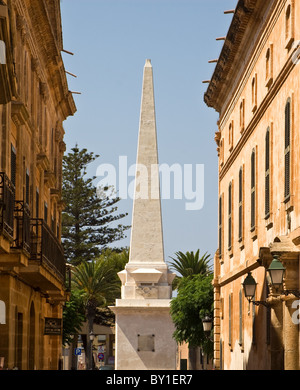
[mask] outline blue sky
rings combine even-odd
[[[208,252],[213,256],[217,248],[217,219],[218,194],[217,155],[214,137],[218,115],[214,110],[206,106],[202,98],[208,85],[201,82],[211,78],[215,65],[207,62],[218,57],[224,43],[215,39],[226,35],[233,15],[224,15],[224,11],[236,8],[237,0],[61,0],[64,49],[73,52],[74,56],[63,53],[66,70],[74,74],[77,78],[68,75],[69,89],[82,93],[74,96],[78,112],[64,123],[67,152],[76,145],[101,156],[89,167],[89,176],[95,175],[99,164],[108,163],[118,167],[119,156],[128,156],[128,166],[135,164],[138,136],[143,70],[146,58],[150,58],[153,66],[159,160],[160,164],[203,164],[205,173],[204,190],[204,204],[201,210],[189,211],[185,209],[185,200],[162,200],[162,209],[165,255],[166,262],[177,251],[193,251]],[[119,212],[128,212],[128,218],[122,222],[131,224],[132,201],[130,198],[119,203]],[[127,238],[117,244],[129,246],[130,234],[128,230]]]

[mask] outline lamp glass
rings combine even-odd
[[[244,279],[243,285],[245,296],[248,300],[254,298],[256,289],[256,284],[257,284],[255,280],[252,276],[251,273],[248,273],[248,275],[245,280]]]
[[[203,325],[203,328],[204,332],[208,332],[207,333],[211,331],[212,327],[212,319],[210,317],[206,316],[202,321]]]
[[[90,341],[93,341],[95,337],[94,333],[92,332],[94,331],[91,331],[89,337]]]
[[[268,267],[268,272],[270,276],[271,282],[275,287],[278,287],[283,284],[283,279],[285,271],[285,268],[281,262],[278,258],[279,257],[274,256],[274,258],[269,268]]]

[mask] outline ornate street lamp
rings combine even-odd
[[[210,334],[211,330],[212,330],[212,326],[213,322],[212,318],[207,315],[202,320],[204,333],[206,334]]]
[[[251,273],[250,271],[242,284],[244,291],[245,296],[250,304],[252,302],[255,306],[264,305],[265,307],[269,307],[269,305],[267,302],[263,301],[257,301],[253,300],[255,295],[256,289],[257,284]]]
[[[268,271],[271,281],[272,286],[274,286],[277,290],[283,283],[283,278],[286,270],[285,268],[279,259],[279,255],[273,255],[273,260],[269,267],[267,271]]]
[[[273,260],[270,266],[267,270],[270,276],[272,286],[276,287],[275,288],[275,289],[279,289],[283,284],[283,280],[286,269],[281,262],[278,255],[273,255]],[[299,298],[300,298],[300,292],[299,290],[295,290],[283,289],[281,293],[287,296],[287,295],[292,294]]]
[[[255,297],[256,286],[257,284],[251,273],[250,271],[242,284],[244,291],[245,296],[249,302],[253,301],[254,295]]]

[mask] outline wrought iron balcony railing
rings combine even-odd
[[[63,248],[59,241],[48,226],[43,219],[30,219],[31,231],[31,240],[30,244],[31,254],[31,259],[40,261],[40,263],[50,268],[59,275],[62,281],[65,281],[66,269],[66,265],[65,261]]]
[[[14,218],[15,196],[15,187],[6,174],[0,171],[0,225],[1,231],[8,239],[13,240],[14,226]]]
[[[14,214],[15,218],[15,238],[13,243],[12,248],[17,249],[21,249],[30,255],[30,211],[28,205],[23,201],[15,201],[15,210]]]

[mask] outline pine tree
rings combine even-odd
[[[117,214],[117,204],[121,198],[114,196],[108,196],[108,187],[99,192],[92,182],[96,177],[87,178],[87,166],[100,156],[90,153],[85,149],[79,149],[77,145],[63,158],[63,183],[62,194],[65,208],[62,214],[62,242],[65,250],[65,254],[67,262],[73,265],[77,265],[85,261],[89,261],[99,256],[103,250],[110,244],[125,238],[125,231],[130,227],[115,223],[127,215],[123,213]]]

